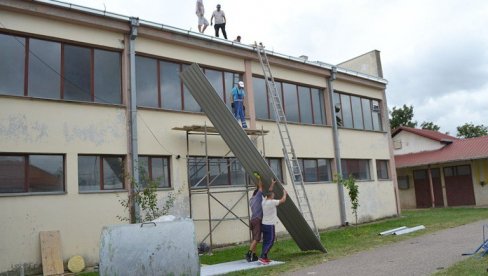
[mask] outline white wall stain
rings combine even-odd
[[[29,121],[25,114],[13,114],[6,117],[0,119],[0,136],[1,140],[13,140],[23,142],[38,143],[43,141],[47,138],[48,134],[48,127],[45,123],[38,121]]]

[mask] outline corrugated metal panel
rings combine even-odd
[[[209,82],[197,64],[193,64],[180,74],[180,76],[184,83],[210,120],[219,131],[223,139],[238,159],[246,171],[250,174],[255,171],[259,172],[267,189],[272,178],[276,178],[266,162],[251,141]],[[290,197],[288,197],[285,203],[278,207],[278,217],[301,250],[318,250],[326,253],[326,250],[314,233]],[[283,188],[281,183],[277,183],[274,191],[277,196],[281,197],[283,193]]]

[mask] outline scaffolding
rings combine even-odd
[[[189,197],[190,217],[195,221],[201,221],[208,222],[208,231],[203,239],[199,243],[200,245],[209,239],[209,254],[211,254],[214,246],[213,239],[213,234],[219,225],[225,221],[240,221],[249,229],[250,212],[249,209],[249,192],[254,190],[254,185],[250,185],[250,176],[246,173],[244,178],[245,180],[244,186],[237,186],[231,189],[227,187],[223,190],[221,186],[212,185],[218,177],[222,175],[222,172],[212,178],[210,167],[211,162],[209,157],[208,140],[208,136],[220,136],[219,131],[214,127],[205,125],[195,125],[179,127],[174,127],[173,130],[186,131],[186,152],[187,168],[190,168],[191,151],[190,146],[190,137],[193,135],[204,135],[204,155],[202,158],[203,165],[194,173],[197,174],[201,169],[205,168],[205,174],[196,183],[192,183],[191,178],[190,171],[188,171],[188,185]],[[202,195],[207,194],[208,217],[204,218],[194,217],[194,210],[192,201],[195,195]],[[253,137],[252,140],[257,149],[257,141],[260,136],[262,139],[262,149],[261,154],[265,157],[265,149],[264,136],[270,131],[264,130],[248,129],[244,129],[247,135]],[[229,194],[232,193],[240,195],[237,201],[233,202],[232,206],[229,206],[217,198],[216,194]],[[221,218],[216,218],[212,216],[212,199],[224,208],[226,212]],[[245,198],[246,202],[247,216],[238,215],[234,211],[235,207]],[[234,159],[226,164],[227,169],[238,159]],[[230,149],[222,158],[229,157]],[[251,233],[249,230],[249,240],[251,240]]]

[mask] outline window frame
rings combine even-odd
[[[389,160],[385,159],[377,159],[376,162],[376,167],[377,179],[380,180],[384,181],[387,180],[391,180],[390,165],[390,164]],[[381,178],[380,175],[380,171],[379,171],[381,167],[380,164],[380,163],[384,162],[386,165],[386,172],[385,170],[387,177],[385,178]]]
[[[161,190],[173,189],[171,177],[171,156],[159,155],[139,155],[138,157],[139,161],[141,157],[144,158],[148,158],[148,164],[147,162],[148,170],[147,172],[149,180],[157,182],[157,181],[158,180],[153,178],[152,167],[152,159],[158,158],[159,159],[165,160],[166,158],[167,164],[167,172],[168,180],[167,187],[162,187],[158,185],[156,189]],[[139,180],[139,183],[141,183],[141,180]],[[139,171],[140,169],[140,164],[139,166]]]
[[[235,161],[239,162],[236,157],[208,156],[208,159],[204,156],[193,155],[188,157],[187,168],[188,180],[190,184],[190,189],[206,189],[207,187],[206,182],[204,185],[200,185],[196,187],[191,183],[190,166],[190,161],[192,162],[196,159],[200,159],[204,162],[213,162],[210,160],[214,160],[220,162],[225,159],[225,165],[227,172],[226,180],[227,184],[221,185],[210,184],[208,188],[224,188],[241,187],[245,187],[249,185],[249,179],[244,169],[245,183],[243,184],[233,184],[233,178],[231,164],[231,160],[235,160]],[[213,175],[209,174],[210,181],[212,181],[211,176]],[[206,172],[206,168],[203,173],[204,175]],[[210,164],[208,169],[211,170]],[[219,174],[220,177],[223,174]],[[201,181],[205,183],[205,180]],[[242,167],[242,163],[240,166]]]
[[[271,161],[277,161],[279,166],[278,166],[280,177],[281,175],[281,179],[278,179],[281,183],[286,184],[285,182],[285,178],[286,178],[283,173],[284,173],[283,166],[283,158],[277,157],[266,157],[265,159],[267,163],[270,168],[271,169],[272,169],[271,165]],[[279,176],[275,174],[278,178]]]
[[[347,158],[343,158],[342,160],[341,158],[342,177],[344,179],[348,178],[351,174],[350,169],[346,169],[344,168],[349,168],[353,165],[344,164],[343,162],[356,161],[365,161],[367,165],[367,170],[366,170],[368,178],[355,178],[356,181],[365,181],[363,182],[373,181],[372,175],[371,172],[371,160],[369,159],[359,159]],[[345,174],[346,172],[347,170],[347,175]],[[357,165],[360,166],[360,164]]]
[[[296,101],[298,116],[298,121],[292,121],[286,120],[290,123],[308,125],[327,126],[326,115],[326,106],[324,100],[325,99],[324,94],[325,88],[323,88],[306,84],[291,81],[287,81],[279,79],[275,79],[275,85],[277,85],[277,89],[280,97],[282,107],[285,114],[287,114],[286,105],[284,86],[285,84],[294,86],[294,89]],[[267,87],[265,78],[260,75],[253,74],[252,77],[264,81],[264,89],[266,101],[266,108],[267,118],[256,118],[259,120],[275,120],[273,114],[273,110],[272,104],[269,98],[269,92]],[[312,123],[306,123],[302,121],[302,108],[300,102],[305,101],[308,106],[309,104],[312,119]],[[313,100],[312,90],[318,90],[319,100],[321,101],[320,105],[323,109],[321,113],[322,118],[315,118],[317,114],[314,107]],[[300,95],[299,91],[299,87],[304,88],[308,91],[307,96],[304,100]],[[323,120],[323,124],[319,123]],[[254,79],[253,82],[254,85]]]
[[[126,157],[125,155],[115,155],[107,154],[109,155],[104,154],[100,155],[101,154],[77,154],[78,172],[78,179],[77,177],[78,185],[78,193],[82,194],[83,193],[118,192],[127,191],[125,180],[125,173],[126,169],[125,165]],[[99,186],[97,190],[80,190],[80,185],[79,181],[80,177],[79,172],[79,157],[93,157],[100,158],[98,166],[99,174]],[[104,158],[122,158],[121,165],[121,170],[123,175],[121,183],[122,183],[122,187],[119,189],[105,189],[104,176]]]
[[[336,114],[340,114],[342,125],[337,125],[342,128],[366,131],[384,132],[384,128],[382,120],[384,111],[381,107],[382,100],[355,94],[348,93],[336,90],[335,89],[334,94],[339,96],[333,100],[339,100],[335,104],[339,103],[341,108]],[[350,114],[352,127],[348,127],[344,126],[344,117],[342,95],[349,97],[348,103],[344,103],[350,107],[351,112]],[[359,128],[355,126],[355,119],[352,101],[352,97],[355,97],[359,98],[359,102],[360,110],[357,115],[361,115],[361,121],[363,127]],[[368,100],[370,107],[370,116],[372,129],[367,129],[364,116],[365,116],[365,111],[363,107],[363,100]],[[375,121],[373,113],[378,113],[373,110],[373,102],[378,102],[378,106],[380,107],[379,114],[379,118],[378,125],[379,129],[375,129]]]
[[[48,195],[65,194],[67,193],[66,186],[67,179],[66,168],[66,154],[58,153],[9,153],[1,152],[0,157],[4,156],[11,157],[23,157],[23,163],[24,167],[23,172],[24,176],[23,191],[21,192],[0,192],[0,197],[4,197],[22,195],[20,196],[29,195]],[[62,181],[62,191],[53,191],[39,192],[29,191],[30,183],[29,184],[30,176],[30,155],[41,156],[58,156],[63,158],[62,163],[63,174]]]
[[[317,183],[329,183],[333,181],[332,175],[332,171],[331,158],[298,158],[299,166],[300,164],[300,169],[302,170],[302,174],[304,183],[308,184]],[[305,161],[314,161],[315,163],[315,172],[317,179],[316,181],[309,181],[305,172]],[[319,160],[325,160],[328,170],[328,174],[331,178],[328,180],[321,180],[320,177]]]

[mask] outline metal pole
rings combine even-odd
[[[331,78],[327,79],[327,83],[329,90],[329,100],[332,105],[331,107],[332,111],[332,122],[333,126],[332,130],[333,133],[334,151],[336,163],[336,167],[338,178],[342,178],[342,171],[340,151],[339,142],[339,137],[337,124],[337,120],[335,112],[335,103],[333,94],[334,92],[333,86],[333,82],[336,78],[337,68],[334,66],[331,71]],[[347,224],[347,220],[346,216],[344,194],[344,189],[342,183],[338,183],[339,202],[340,206],[340,211],[341,223],[343,226]]]
[[[206,187],[207,191],[208,207],[209,228],[210,241],[209,252],[210,255],[212,252],[213,243],[212,228],[211,204],[210,190],[209,186],[210,182],[210,177],[209,179],[210,172],[208,154],[208,149],[207,132],[207,128],[206,121],[204,126],[205,132],[204,139],[205,143],[205,150],[206,170],[207,168],[206,177]]]
[[[433,209],[435,206],[435,199],[433,183],[431,168],[430,164],[428,167],[428,173],[429,187],[431,199],[431,205]]]
[[[190,167],[189,150],[189,131],[186,131],[186,151],[187,149],[186,155],[187,173],[188,188],[189,196],[189,210],[190,218],[193,218],[192,211],[192,191],[190,175],[189,171],[188,171]]]
[[[135,182],[139,182],[138,155],[138,147],[137,124],[137,110],[136,81],[135,58],[135,42],[138,33],[139,19],[131,16],[130,21],[130,38],[129,45],[130,67],[130,111],[131,117],[130,122],[131,142],[130,140],[131,156],[132,167],[131,170],[131,174]],[[140,207],[133,199],[131,208],[134,210],[134,219],[136,223],[140,221]],[[131,193],[133,194],[137,193],[137,188],[132,185],[131,189]]]

